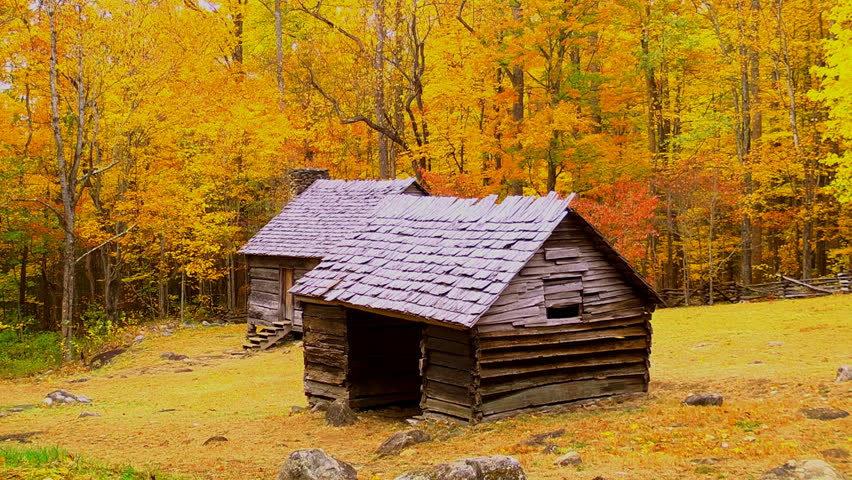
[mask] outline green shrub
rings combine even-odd
[[[175,479],[180,477],[168,476],[158,472],[141,471],[129,466],[112,466],[103,464],[70,454],[66,451],[57,447],[27,447],[14,445],[0,446],[0,479],[3,471],[8,472],[11,478],[62,478],[68,480],[107,480],[120,479],[124,480]]]
[[[1,330],[0,335],[0,378],[12,378],[30,375],[59,366],[62,360],[61,335],[56,332],[21,333],[11,330]]]

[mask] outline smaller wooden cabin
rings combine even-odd
[[[344,399],[355,409],[401,404],[418,405],[426,416],[475,423],[550,405],[603,396],[648,391],[652,311],[662,301],[650,286],[583,217],[568,208],[568,202],[551,195],[545,198],[509,197],[499,204],[493,196],[482,200],[439,197],[389,199],[360,233],[337,245],[318,266],[299,280],[291,291],[304,303],[305,387],[309,403]]]
[[[361,180],[349,181],[328,179],[328,170],[312,169],[301,169],[292,171],[290,178],[293,198],[280,213],[257,232],[238,252],[246,256],[249,284],[248,307],[248,321],[249,341],[246,348],[269,346],[291,331],[302,332],[302,309],[298,301],[288,292],[295,282],[318,264],[325,255],[342,240],[358,231],[368,222],[378,205],[387,197],[397,195],[426,195],[414,178],[382,181]]]

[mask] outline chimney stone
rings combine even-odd
[[[318,179],[328,179],[330,178],[328,169],[312,168],[303,168],[299,169],[292,169],[289,174],[290,194],[290,198],[294,198],[303,192]]]

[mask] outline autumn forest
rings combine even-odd
[[[852,65],[852,5],[840,0],[265,0],[0,0],[0,325],[47,330],[94,329],[142,318],[241,312],[245,304],[245,266],[236,250],[288,201],[287,171],[303,167],[328,168],[333,179],[417,177],[432,194],[479,196],[578,192],[575,204],[658,288],[698,293],[711,282],[761,283],[782,274],[800,279],[828,275],[852,268]]]

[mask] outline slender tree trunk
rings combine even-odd
[[[374,94],[376,123],[381,128],[387,128],[388,123],[385,105],[385,43],[386,39],[385,22],[385,5],[384,0],[373,0],[373,14],[375,19],[376,41],[374,62],[375,72],[375,89]],[[389,146],[387,137],[382,132],[377,132],[378,146],[379,176],[383,179],[389,179],[393,170],[390,164]]]
[[[28,243],[24,245],[21,256],[20,272],[17,315],[19,322],[26,314],[26,304],[27,282],[28,282],[27,273],[29,250],[29,245]]]
[[[185,322],[185,312],[186,290],[186,277],[185,272],[182,267],[181,271],[180,298],[180,320],[182,324]]]
[[[167,284],[165,280],[165,272],[164,274],[165,264],[166,240],[165,235],[160,235],[160,245],[158,271],[158,314],[160,319],[165,318],[167,311],[166,303],[167,299]]]
[[[275,0],[274,5],[275,32],[276,38],[276,77],[279,96],[279,110],[283,110],[285,105],[284,100],[285,86],[283,74],[283,36],[282,21],[281,0]]]

